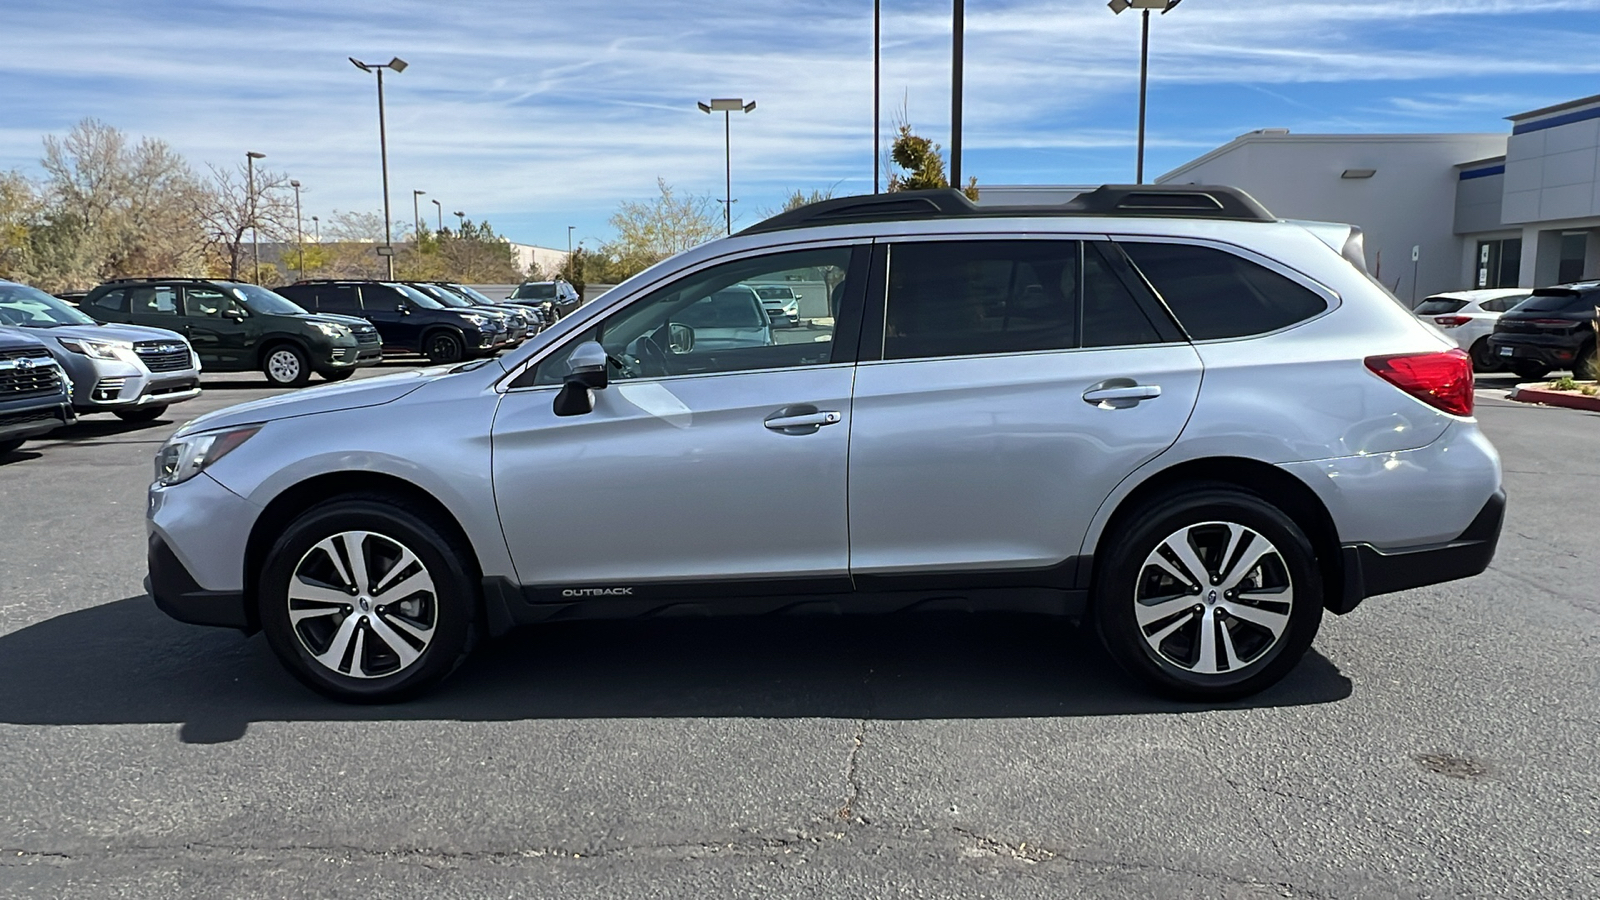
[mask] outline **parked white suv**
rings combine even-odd
[[[1205,700],[1242,696],[1278,681],[1310,647],[1325,609],[1346,614],[1367,597],[1482,572],[1498,541],[1504,501],[1498,456],[1475,424],[1470,360],[1367,276],[1357,229],[1276,220],[1244,193],[1224,187],[1105,187],[1060,207],[978,208],[953,190],[824,200],[682,254],[641,273],[502,358],[329,386],[214,412],[182,427],[160,451],[149,499],[149,588],[158,606],[185,621],[263,631],[279,658],[310,687],[345,700],[406,697],[449,673],[482,635],[559,618],[651,616],[681,609],[770,614],[808,609],[872,612],[918,607],[1029,610],[1087,617],[1121,666],[1167,694]],[[794,281],[826,285],[832,316],[766,341],[700,340],[690,311],[732,285]]]
[[[1492,353],[1487,339],[1494,331],[1500,316],[1531,296],[1530,289],[1486,289],[1470,291],[1448,292],[1430,296],[1415,308],[1415,314],[1442,331],[1471,356],[1474,366],[1478,371],[1495,372],[1505,367],[1504,360]]]

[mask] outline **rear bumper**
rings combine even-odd
[[[1496,333],[1490,337],[1490,352],[1497,358],[1508,360],[1533,360],[1552,368],[1567,368],[1575,359],[1584,342],[1582,338],[1575,340],[1564,337],[1515,334],[1507,335]],[[1504,352],[1510,350],[1509,355]]]
[[[238,628],[247,631],[256,630],[247,610],[243,592],[204,590],[158,534],[150,534],[148,541],[148,574],[145,580],[145,588],[159,609],[175,619],[192,624]]]
[[[1343,591],[1340,597],[1328,599],[1329,610],[1340,614],[1350,612],[1365,598],[1478,575],[1488,567],[1495,554],[1503,522],[1506,494],[1500,489],[1489,499],[1470,525],[1458,538],[1444,545],[1401,551],[1382,551],[1365,542],[1342,546]]]

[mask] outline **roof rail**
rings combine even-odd
[[[138,276],[136,277],[123,277],[104,280],[101,284],[117,284],[140,283],[169,281],[192,282],[225,281],[230,280],[225,278],[213,279],[197,276]]]
[[[923,221],[954,218],[1125,217],[1191,218],[1270,222],[1277,218],[1246,192],[1234,187],[1195,185],[1106,185],[1058,205],[997,206],[980,207],[956,189],[910,191],[827,199],[779,214],[744,229],[741,234],[756,234],[797,228],[874,222]]]

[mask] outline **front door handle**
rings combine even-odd
[[[780,409],[766,418],[763,423],[767,429],[791,435],[801,435],[814,433],[824,426],[838,423],[843,420],[841,412],[818,410],[815,406],[801,405]]]
[[[1157,398],[1162,395],[1160,385],[1146,385],[1132,384],[1092,389],[1083,394],[1083,401],[1108,409],[1126,408],[1144,400]]]

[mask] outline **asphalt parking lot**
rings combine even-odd
[[[205,375],[206,395],[143,427],[100,415],[24,448],[0,469],[0,897],[688,897],[715,896],[1168,897],[1600,897],[1600,563],[1600,415],[1497,401],[1509,379],[1484,378],[1479,418],[1505,457],[1509,515],[1495,565],[1479,578],[1372,600],[1349,616],[1326,619],[1314,651],[1282,685],[1247,701],[1209,709],[1157,701],[1121,679],[1096,643],[1061,621],[977,616],[590,623],[520,631],[483,651],[440,689],[409,705],[373,708],[339,706],[309,693],[282,671],[261,637],[182,625],[159,613],[144,594],[143,500],[154,450],[184,418],[272,392],[260,375]]]

